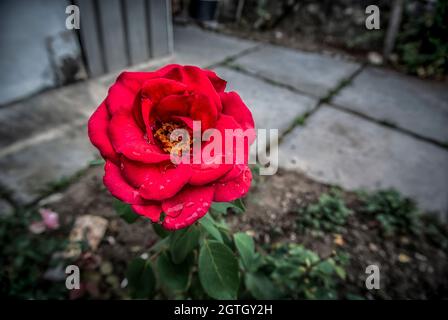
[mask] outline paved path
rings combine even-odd
[[[228,81],[230,90],[237,90],[252,110],[258,128],[278,128],[282,136],[280,151],[280,167],[290,170],[299,170],[319,181],[337,185],[350,190],[361,188],[372,189],[392,187],[417,200],[424,209],[436,211],[446,220],[448,212],[448,86],[420,80],[389,71],[314,53],[307,53],[230,37],[189,27],[175,27],[175,62],[211,68]],[[89,115],[106,94],[110,79],[103,78],[44,93],[0,110],[0,193],[5,196],[0,202],[0,210],[10,210],[11,205],[25,205],[37,200],[48,184],[70,176],[86,166],[96,155],[86,136],[85,124]]]

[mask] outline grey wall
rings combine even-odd
[[[0,26],[0,106],[22,97],[29,95],[45,88],[52,87],[65,82],[64,76],[59,64],[67,62],[66,57],[74,59],[79,63],[80,47],[76,35],[64,27],[66,18],[65,9],[70,3],[66,0],[0,0],[0,11],[1,15]],[[68,65],[68,73],[72,72]]]
[[[81,14],[80,35],[88,71],[90,75],[94,76],[122,69],[127,66],[140,63],[151,59],[168,55],[172,53],[172,26],[170,0],[73,0],[79,6]]]

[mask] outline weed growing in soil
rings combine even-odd
[[[40,234],[32,234],[28,229],[28,225],[37,218],[37,212],[17,212],[13,215],[0,218],[0,242],[2,245],[0,251],[0,265],[2,266],[0,274],[0,295],[23,299],[61,299],[66,297],[67,291],[64,281],[54,282],[45,280],[42,276],[47,268],[57,266],[59,261],[51,258],[54,253],[63,250],[66,244],[66,240],[60,238],[52,232]]]
[[[301,245],[293,244],[286,245],[282,244],[277,247],[270,255],[266,256],[266,260],[267,264],[265,270],[281,294],[282,298],[295,299],[334,299],[338,298],[337,291],[337,285],[340,280],[345,280],[346,276],[346,272],[344,267],[348,264],[349,258],[347,254],[334,252],[330,257],[324,258],[320,258],[315,252],[308,250]]]
[[[338,232],[346,222],[348,217],[353,212],[347,208],[344,201],[337,191],[331,191],[333,192],[321,194],[317,202],[299,210],[298,227],[302,232],[308,229],[327,232]]]
[[[364,193],[360,193],[360,197],[363,203],[361,211],[373,216],[380,224],[385,235],[401,234],[410,232],[414,234],[419,234],[422,230],[421,225],[420,214],[415,204],[411,199],[403,197],[396,190],[390,189],[376,192],[370,194]]]

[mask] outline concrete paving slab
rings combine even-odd
[[[72,85],[63,88],[47,91],[0,109],[0,149],[7,147],[21,140],[29,138],[53,128],[71,123],[78,119],[87,118],[95,109],[104,98],[107,93],[107,89],[99,84],[86,82]]]
[[[320,54],[303,52],[276,46],[269,45],[261,48],[252,53],[243,56],[230,63],[248,71],[249,72],[282,84],[290,86],[305,93],[321,98],[325,96],[344,79],[350,77],[360,66],[355,63],[341,60]]]
[[[332,102],[343,107],[366,115],[380,121],[384,121],[424,137],[436,140],[441,143],[448,144],[448,85],[440,83],[422,80],[387,70],[375,68],[366,68],[351,83],[335,96]]]
[[[369,190],[392,187],[417,201],[422,208],[432,211],[439,211],[442,218],[446,220],[448,216],[448,151],[444,149],[389,128],[333,108],[324,106],[309,118],[305,126],[295,128],[285,139],[280,148],[279,162],[281,167],[288,169],[301,171],[312,178],[322,182],[339,185],[346,189],[352,190],[362,188]]]
[[[202,67],[207,67],[222,61],[227,58],[240,53],[250,48],[254,47],[258,44],[248,40],[244,40],[204,30],[195,26],[174,26],[174,43],[175,61],[180,64],[195,65]]]
[[[229,82],[225,91],[237,91],[252,112],[256,124],[256,128],[273,129],[278,129],[280,133],[284,131],[289,127],[296,117],[304,114],[314,108],[317,104],[317,100],[307,96],[295,93],[287,89],[272,85],[264,81],[231,69],[223,67],[219,67],[213,70],[222,78]]]
[[[0,158],[0,185],[7,190],[11,191],[14,201],[20,204],[27,204],[37,199],[46,188],[48,188],[48,184],[59,180],[65,177],[69,177],[85,167],[96,155],[96,151],[92,146],[87,136],[87,130],[84,124],[59,136],[49,141],[45,141],[4,157]]]

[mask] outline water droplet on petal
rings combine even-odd
[[[165,186],[161,185],[160,185],[159,189],[162,190],[165,188]]]
[[[183,208],[183,204],[181,203],[182,204],[178,204],[172,207],[167,210],[167,213],[171,213],[181,211]]]
[[[189,207],[190,207],[194,205],[194,202],[189,202],[184,206]]]

